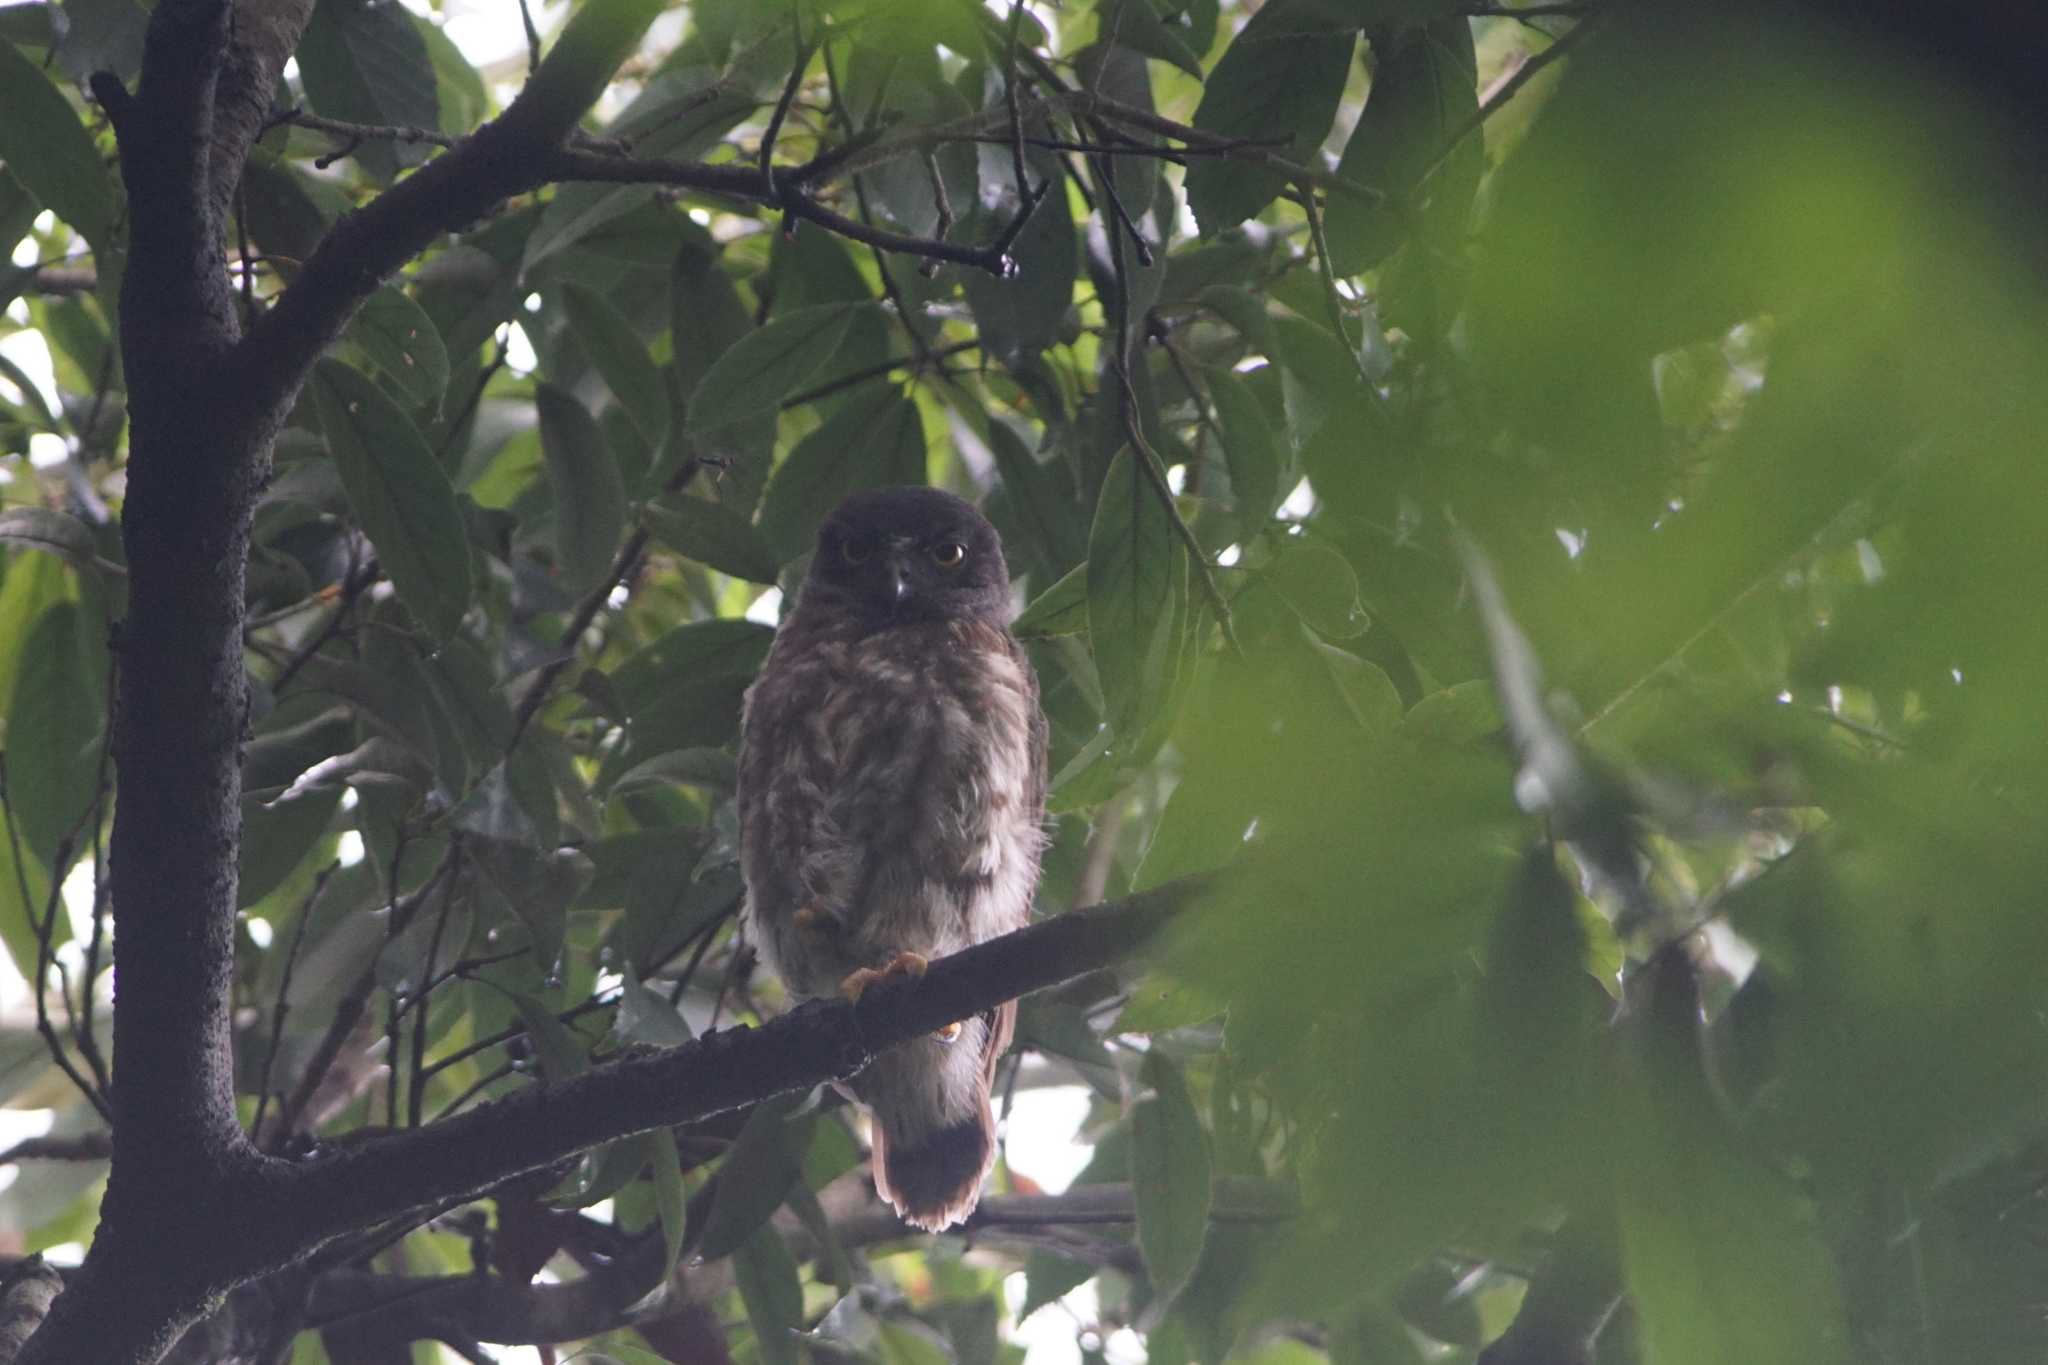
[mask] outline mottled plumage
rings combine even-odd
[[[917,965],[912,957],[937,958],[1022,926],[1029,918],[1043,843],[1045,736],[1034,673],[1008,629],[1010,588],[997,533],[968,503],[932,488],[897,488],[854,494],[822,525],[808,578],[746,700],[738,790],[749,934],[796,997],[832,995],[858,973]],[[970,1214],[995,1152],[989,1093],[996,1063],[1010,1041],[1016,1010],[1013,1002],[963,1023],[956,1038],[919,1038],[879,1056],[853,1083],[873,1111],[876,1188],[911,1223],[937,1231]]]

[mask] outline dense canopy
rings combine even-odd
[[[2037,1361],[2048,1346],[2048,1040],[2042,1024],[2048,873],[2048,509],[2038,465],[2048,414],[2042,35],[1998,5],[1401,0],[602,0],[524,5],[526,46],[476,64],[494,6],[378,0],[27,0],[0,13],[0,922],[0,1285],[0,1361],[568,1359],[993,1365],[1032,1349],[1097,1363],[1792,1365]],[[1052,835],[1035,927],[869,1003],[795,1010],[740,934],[734,772],[740,706],[825,513],[854,489],[912,482],[970,496],[1001,529],[1050,725]],[[830,1084],[884,1044],[1030,989],[999,1085],[1008,1158],[964,1229],[914,1235],[874,1199],[862,1116]]]

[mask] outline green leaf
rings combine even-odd
[[[546,142],[559,138],[572,129],[603,92],[622,63],[633,52],[664,5],[664,0],[587,0],[573,14],[563,32],[524,87],[507,115],[527,124]]]
[[[628,879],[623,896],[624,914],[620,930],[621,949],[631,960],[661,961],[699,934],[713,929],[717,922],[737,909],[745,887],[736,864],[729,863],[698,873],[694,848],[671,844],[652,856],[639,859]]]
[[[587,1052],[571,1030],[556,1017],[555,1012],[540,1000],[524,992],[507,990],[506,994],[514,1006],[539,1059],[544,1078],[549,1081],[561,1081],[580,1074],[589,1066]]]
[[[586,1208],[627,1188],[649,1165],[659,1134],[643,1133],[616,1140],[583,1154],[576,1166],[562,1182],[543,1196],[547,1204],[564,1209]]]
[[[652,1173],[656,1205],[664,1243],[664,1255],[661,1279],[665,1282],[677,1264],[684,1237],[686,1217],[686,1194],[674,1132],[665,1128],[650,1134],[650,1168]]]
[[[1351,638],[1364,633],[1370,622],[1359,600],[1359,587],[1355,571],[1341,555],[1321,545],[1297,541],[1289,544],[1265,571],[1266,582],[1278,591],[1305,623],[1324,637],[1339,639]]]
[[[544,854],[524,845],[501,840],[472,837],[467,846],[488,887],[526,931],[533,948],[532,962],[544,975],[552,977],[560,974],[569,906],[595,876],[595,868],[589,856],[576,849],[560,849]]]
[[[1269,520],[1286,492],[1281,486],[1282,452],[1256,396],[1244,382],[1228,370],[1213,367],[1206,374],[1208,391],[1222,435],[1225,457],[1241,523],[1250,531]]]
[[[1088,1263],[1045,1250],[1032,1250],[1027,1257],[1025,1269],[1026,1281],[1026,1297],[1017,1317],[1020,1323],[1039,1309],[1056,1301],[1072,1290],[1094,1278],[1097,1269]]]
[[[439,125],[438,82],[427,46],[404,7],[363,0],[322,0],[314,8],[296,53],[308,102],[320,115],[352,123],[437,129]],[[370,138],[352,149],[351,156],[379,179],[390,179],[400,167],[425,160],[426,147]]]
[[[801,1171],[803,1154],[808,1144],[811,1115],[793,1122],[786,1117],[802,1095],[764,1102],[755,1107],[720,1166],[701,1229],[693,1229],[690,1241],[698,1256],[709,1261],[734,1252],[762,1227],[784,1200]]]
[[[1127,449],[1117,453],[1105,477],[1091,531],[1086,576],[1089,643],[1119,743],[1134,741],[1154,714],[1154,703],[1165,693],[1175,640],[1174,561],[1181,551],[1168,513],[1152,484],[1138,472],[1134,455]]]
[[[38,506],[20,506],[0,510],[0,543],[41,550],[60,556],[81,568],[92,566],[96,560],[96,550],[91,529],[74,516]]]
[[[353,343],[416,405],[438,407],[448,383],[448,357],[439,332],[423,310],[398,288],[387,286],[379,289],[362,307],[344,335]]]
[[[41,70],[10,43],[0,42],[0,161],[48,209],[87,239],[99,251],[108,250],[115,209],[108,170],[102,165],[89,133],[64,97]]]
[[[783,562],[798,557],[811,547],[818,527],[845,496],[858,489],[925,482],[926,452],[922,419],[916,404],[891,387],[849,403],[801,441],[776,468],[764,493],[758,524],[764,537]],[[738,356],[744,343],[729,354]]]
[[[613,1028],[614,1034],[624,1042],[663,1047],[676,1046],[691,1040],[691,1031],[681,1015],[666,999],[639,979],[630,962],[621,982],[620,995]]]
[[[1204,78],[1200,53],[1190,46],[1190,34],[1179,25],[1165,22],[1151,0],[1107,0],[1099,9],[1098,41],[1115,43],[1145,55],[1170,62],[1197,80]]]
[[[775,411],[787,396],[803,387],[831,358],[864,305],[832,304],[796,310],[778,317],[738,341],[712,364],[691,395],[688,412],[689,430],[705,437],[754,416]]]
[[[436,640],[454,635],[471,601],[471,569],[467,535],[448,477],[412,420],[368,377],[339,361],[323,360],[315,368],[312,387],[324,434],[357,521],[377,551],[380,562],[416,622]]]
[[[645,345],[625,316],[601,295],[586,286],[572,282],[565,286],[561,298],[571,326],[604,381],[643,437],[651,444],[658,444],[668,430],[669,414],[666,386]]]
[[[803,1304],[800,1272],[784,1241],[772,1227],[762,1227],[732,1255],[732,1271],[757,1339],[758,1354],[764,1365],[798,1365],[803,1358],[799,1343]]]
[[[1824,1365],[1849,1360],[1849,1338],[1833,1260],[1812,1214],[1784,1174],[1743,1151],[1710,1093],[1698,1059],[1697,1006],[1689,975],[1667,962],[1650,968],[1669,979],[1656,982],[1657,999],[1637,1020],[1637,1032],[1647,1035],[1633,1085],[1619,1087],[1623,1152],[1618,1198],[1625,1282],[1640,1322],[1646,1357],[1665,1365],[1711,1365],[1738,1360],[1750,1365]]]
[[[65,22],[55,44],[54,58],[68,79],[83,86],[96,71],[109,71],[124,82],[131,82],[140,69],[148,15],[135,0],[67,0],[61,9]],[[23,5],[14,8],[27,9],[33,6]]]
[[[658,539],[681,554],[720,571],[745,580],[772,585],[776,582],[780,561],[760,531],[753,524],[727,506],[680,494],[647,505],[642,511],[643,520]]]
[[[697,786],[728,794],[735,790],[737,765],[732,756],[721,749],[699,747],[682,749],[658,755],[639,763],[612,783],[609,792],[615,797],[641,790],[658,790],[672,784]]]
[[[1087,567],[1085,563],[1070,571],[1032,600],[1011,625],[1012,633],[1021,638],[1038,638],[1081,633],[1088,629]]]
[[[9,816],[0,810],[0,895],[6,896],[5,910],[0,912],[0,938],[14,966],[25,980],[35,980],[40,947],[30,915],[17,910],[19,889],[26,885],[26,900],[38,918],[49,894],[49,877],[33,857],[25,856],[18,863],[14,855],[15,840],[9,836]],[[60,913],[53,928],[53,945],[69,939],[69,916]],[[6,1082],[0,1082],[0,1094],[13,1087]],[[40,1061],[41,1039],[35,1040]]]
[[[1061,181],[1062,169],[1055,154],[1035,149],[1025,157],[1034,186],[1049,181],[1053,187],[1014,242],[1009,253],[1016,270],[1002,277],[980,269],[962,274],[962,286],[984,345],[1007,366],[1017,367],[1061,339],[1071,304],[1079,263],[1078,241]],[[1038,131],[1027,135],[1044,136],[1042,121]],[[1142,213],[1142,206],[1132,206],[1133,213]]]
[[[1338,173],[1395,201],[1405,201],[1415,194],[1422,175],[1443,150],[1448,136],[1477,111],[1476,62],[1470,23],[1460,14],[1397,38],[1373,40],[1381,56],[1366,104],[1339,163]],[[1354,275],[1381,263],[1405,238],[1404,216],[1380,201],[1339,192],[1332,193],[1325,221],[1333,268],[1338,275]],[[1468,205],[1472,184],[1441,173],[1422,188],[1432,192],[1462,193]],[[1408,204],[1410,215],[1419,212],[1420,204]],[[1380,50],[1391,40],[1392,53]]]
[[[247,909],[275,889],[298,867],[314,844],[326,833],[343,791],[339,785],[312,788],[271,802],[243,799],[237,907]]]
[[[1390,734],[1403,720],[1403,705],[1398,689],[1380,666],[1320,640],[1313,640],[1312,645],[1327,667],[1331,678],[1348,709],[1367,733],[1376,737]]]
[[[1212,1197],[1210,1159],[1200,1122],[1179,1067],[1156,1048],[1146,1053],[1140,1080],[1154,1092],[1132,1110],[1130,1160],[1139,1246],[1159,1304],[1169,1303],[1193,1273],[1206,1238]]]
[[[479,72],[440,26],[417,14],[412,14],[413,23],[427,50],[436,78],[436,91],[441,131],[454,136],[466,135],[483,121],[489,111],[489,101]]]
[[[611,684],[627,713],[636,715],[655,707],[665,695],[690,684],[717,679],[751,680],[764,660],[774,635],[774,628],[743,619],[729,618],[687,623],[671,630],[624,660],[611,674]]]
[[[634,138],[635,155],[688,160],[697,158],[719,137],[755,109],[753,93],[743,87],[712,83],[703,67],[655,78],[608,131],[614,136]],[[558,186],[525,248],[523,271],[528,274],[570,246],[585,245],[602,250],[593,239],[612,235],[626,219],[639,216],[657,201],[659,186],[641,184],[572,183]]]
[[[609,572],[626,524],[626,498],[617,464],[589,412],[569,392],[543,382],[535,387],[541,438],[549,484],[554,494],[556,547],[567,588],[579,593],[594,587]]]
[[[1251,17],[1211,72],[1193,126],[1220,136],[1279,141],[1278,154],[1309,164],[1330,127],[1349,70],[1357,25],[1320,0],[1273,0]],[[1284,187],[1283,175],[1245,160],[1203,157],[1189,166],[1185,180],[1188,202],[1205,236],[1258,214]]]
[[[69,600],[53,604],[29,630],[6,722],[8,795],[26,848],[52,874],[62,873],[54,857],[59,842],[78,826],[94,799],[98,777],[97,749],[105,720],[104,687],[107,669],[106,651],[83,607]],[[11,889],[0,889],[11,900]]]

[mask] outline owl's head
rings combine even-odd
[[[1006,625],[1011,612],[1009,581],[998,532],[972,505],[949,493],[929,487],[896,487],[858,492],[848,497],[822,524],[804,590],[804,600],[851,610],[877,628],[912,621],[977,619]]]

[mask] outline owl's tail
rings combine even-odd
[[[907,1223],[934,1233],[966,1219],[973,1211],[996,1154],[996,1124],[990,1097],[996,1061],[1007,1047],[1014,1025],[1015,1003],[964,1022],[961,1036],[951,1043],[922,1037],[882,1054],[855,1083],[873,1110],[873,1172],[878,1193]]]

